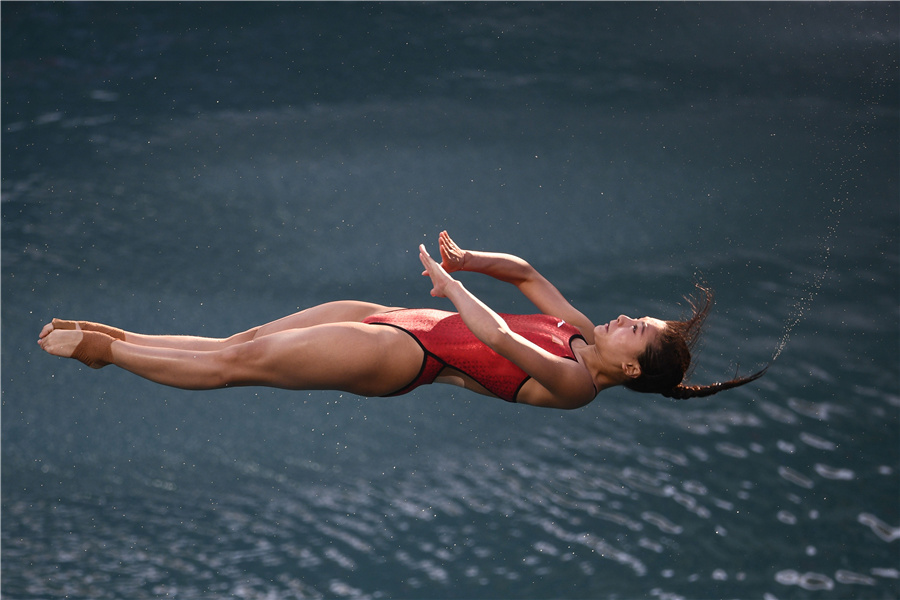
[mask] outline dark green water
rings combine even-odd
[[[247,4],[2,3],[2,594],[7,598],[875,598],[900,597],[900,251],[898,3]],[[98,372],[39,353],[36,333],[53,316],[105,321],[136,331],[224,335],[320,302],[347,297],[406,306],[449,306],[430,297],[414,249],[446,227],[462,245],[525,256],[598,323],[621,313],[675,318],[694,277],[703,276],[719,293],[694,381],[704,383],[777,360],[757,384],[708,399],[682,403],[620,391],[607,391],[587,408],[566,413],[516,406],[437,385],[394,399],[248,389],[195,393],[161,388],[110,367]],[[468,276],[465,284],[500,312],[530,312],[529,304],[502,284]]]

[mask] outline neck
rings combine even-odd
[[[578,354],[585,366],[591,374],[594,384],[598,391],[621,385],[626,381],[626,377],[622,371],[620,366],[609,363],[603,356],[595,345],[588,345],[580,349]]]

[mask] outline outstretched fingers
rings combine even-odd
[[[465,253],[450,237],[445,229],[439,236],[439,245],[442,262],[442,267],[449,273],[464,269]]]
[[[448,285],[454,281],[452,277],[429,255],[423,244],[419,246],[420,254],[420,259],[425,269],[423,275],[427,275],[431,278],[433,286],[431,293],[432,297],[446,297],[446,290]]]

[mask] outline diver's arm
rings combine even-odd
[[[511,361],[542,385],[546,390],[546,395],[531,404],[557,408],[577,408],[590,402],[596,394],[589,372],[577,362],[553,355],[510,329],[506,322],[500,316],[467,290],[460,282],[455,280],[429,256],[424,246],[420,246],[420,258],[433,283],[432,296],[448,298],[455,306],[467,328],[481,341],[497,353]]]
[[[593,323],[570,303],[553,284],[539,273],[535,268],[522,258],[511,254],[464,250],[454,243],[445,230],[440,235],[440,245],[443,268],[449,273],[456,271],[477,272],[516,286],[542,313],[552,315],[577,327],[589,343],[593,343]]]

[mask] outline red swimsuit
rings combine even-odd
[[[449,367],[468,375],[497,397],[514,403],[518,392],[530,376],[510,361],[499,355],[475,337],[456,313],[430,309],[403,309],[374,315],[364,319],[363,323],[387,325],[403,330],[419,343],[425,354],[420,372],[412,382],[387,396],[403,395],[419,386],[432,383],[444,367]],[[574,338],[584,339],[577,328],[549,315],[513,315],[503,314],[503,318],[512,330],[554,355],[576,361],[571,345]]]

